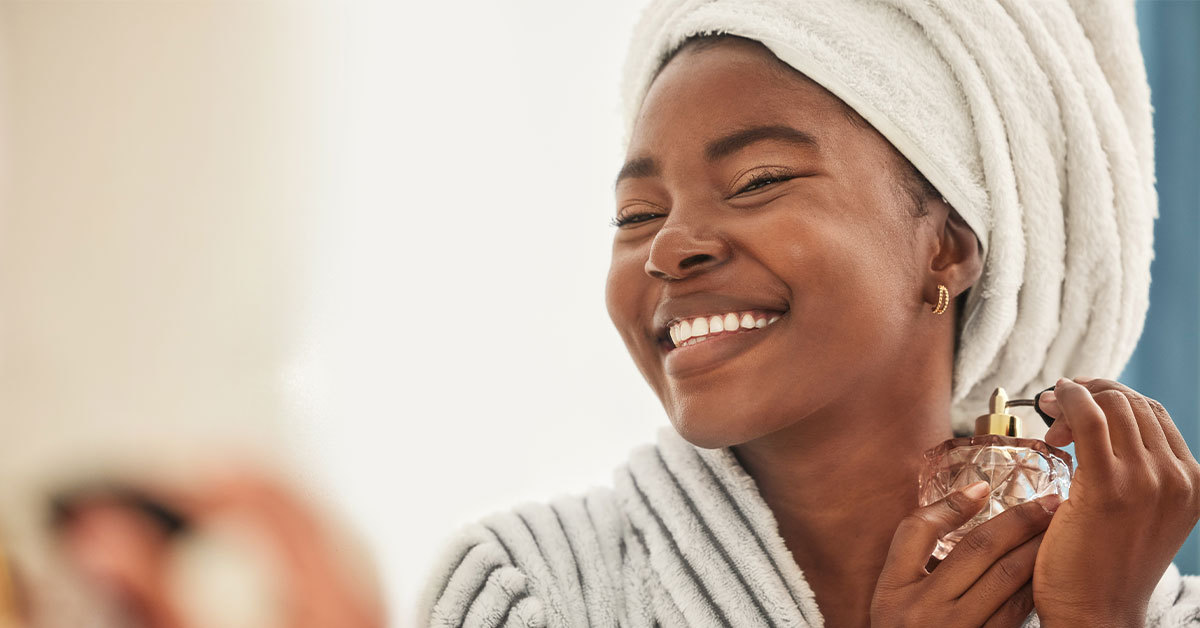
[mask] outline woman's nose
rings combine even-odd
[[[722,263],[728,257],[728,244],[710,227],[680,220],[672,215],[668,215],[665,223],[652,240],[649,254],[644,266],[645,272],[653,278],[667,280],[677,280],[695,274]]]

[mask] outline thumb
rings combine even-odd
[[[916,510],[902,520],[895,533],[882,573],[889,573],[906,581],[912,581],[926,575],[925,567],[939,539],[965,524],[982,509],[989,491],[989,483],[980,481],[952,493],[940,500]]]

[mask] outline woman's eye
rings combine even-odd
[[[632,213],[612,219],[610,222],[611,225],[619,228],[625,225],[639,223],[661,216],[663,214],[649,213]]]
[[[738,192],[739,195],[747,192],[751,192],[774,183],[785,181],[794,177],[783,174],[761,174],[754,177],[742,188]]]

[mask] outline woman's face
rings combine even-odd
[[[669,62],[652,84],[635,125],[625,165],[616,185],[616,219],[627,222],[616,229],[606,292],[607,308],[633,359],[662,402],[677,431],[700,447],[731,446],[777,431],[825,407],[853,397],[863,383],[897,376],[891,369],[912,361],[913,332],[929,314],[925,298],[932,234],[912,212],[912,199],[900,191],[900,162],[891,144],[874,130],[853,124],[834,95],[780,63],[761,44],[733,39],[697,50],[686,49]],[[667,324],[685,319],[691,328],[697,317],[720,317],[722,329],[736,320],[736,332],[726,330],[691,345],[675,347]],[[747,313],[756,326],[744,328]],[[762,328],[757,319],[776,320]]]

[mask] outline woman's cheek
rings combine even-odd
[[[648,320],[655,308],[654,280],[644,273],[645,257],[635,248],[615,246],[606,282],[605,295],[606,306],[611,320],[639,371],[655,392],[662,398],[664,386],[659,346],[647,337]]]
[[[638,263],[636,252],[619,243],[615,243],[609,270],[606,280],[605,299],[609,317],[623,337],[631,326],[631,322],[636,315],[637,294],[643,289],[639,287],[639,274],[645,262]]]

